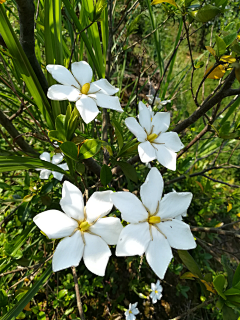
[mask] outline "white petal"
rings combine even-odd
[[[150,134],[151,128],[151,116],[149,108],[148,109],[144,103],[140,101],[139,104],[139,121],[142,127],[146,130],[148,134]]]
[[[101,218],[93,225],[89,228],[90,231],[95,234],[99,236],[109,245],[116,245],[118,241],[119,236],[123,228],[123,227],[119,218],[113,217],[108,217],[106,218]]]
[[[94,100],[99,107],[110,109],[120,112],[123,112],[123,109],[122,109],[120,104],[119,97],[115,96],[111,96],[101,93],[98,93],[94,94],[89,94],[88,96],[94,99]]]
[[[67,171],[69,170],[67,163],[63,163],[61,164],[60,164],[57,166],[64,170]]]
[[[161,132],[166,132],[168,130],[170,123],[170,113],[168,112],[157,112],[153,118],[152,121],[152,125],[154,126],[153,131],[153,133],[159,134]]]
[[[90,94],[93,93],[100,92],[104,94],[111,95],[113,95],[119,91],[119,89],[113,86],[105,79],[101,79],[91,83],[90,88],[88,93]]]
[[[88,124],[90,122],[94,119],[95,119],[99,112],[100,112],[95,101],[91,98],[86,95],[82,94],[81,98],[76,102],[76,106],[84,122]]]
[[[152,95],[146,95],[148,99],[149,103],[151,103],[152,104],[154,96]]]
[[[137,223],[148,218],[148,214],[146,210],[140,200],[133,194],[129,192],[116,192],[111,195],[111,197],[114,205],[121,213],[122,219],[128,221],[128,222]]]
[[[44,152],[40,155],[40,159],[44,161],[50,162],[50,153],[46,152]]]
[[[63,238],[64,237],[69,236],[73,233],[74,229],[78,226],[77,222],[67,216],[67,215],[60,211],[56,210],[49,210],[41,213],[37,215],[33,218],[33,220],[40,229],[46,234],[48,238],[53,239]]]
[[[110,190],[106,191],[94,192],[91,196],[87,202],[86,207],[87,221],[91,223],[92,222],[99,218],[106,216],[111,210],[113,206],[113,204],[111,198],[111,194],[114,193]]]
[[[76,186],[71,183],[67,181],[64,181],[62,189],[62,199],[60,200],[60,204],[63,210],[68,216],[80,221],[84,219],[84,209],[83,196],[81,192]]]
[[[116,249],[116,256],[125,256],[142,255],[146,250],[148,246],[151,239],[148,222],[144,222],[142,223],[134,224],[130,224],[125,227],[120,234]]]
[[[155,159],[156,159],[156,151],[153,146],[149,141],[145,141],[145,142],[139,144],[138,146],[138,150],[139,156],[142,162],[145,163],[149,162]]]
[[[190,229],[189,225],[181,221],[173,219],[172,221],[160,222],[162,223],[157,224],[159,228],[165,235],[170,246],[176,249],[183,250],[187,250],[192,249],[196,247],[196,244],[193,236]]]
[[[54,171],[52,173],[54,178],[60,181],[62,181],[64,174]]]
[[[96,275],[103,276],[105,275],[105,271],[109,258],[111,255],[111,251],[105,241],[103,240],[98,236],[92,235],[86,232],[84,234],[86,244],[85,247],[83,256],[84,262],[87,268]]]
[[[177,152],[181,150],[184,146],[181,141],[177,133],[175,132],[165,132],[167,133],[162,133],[158,138],[154,140],[154,142],[161,143],[163,143],[165,147],[175,152]]]
[[[135,307],[136,309],[136,307],[138,303],[139,302],[135,302],[137,303],[131,304],[131,309],[132,311]]]
[[[49,99],[54,100],[62,101],[63,100],[68,100],[74,102],[80,97],[80,91],[74,87],[70,86],[62,85],[54,84],[56,85],[52,85],[48,90],[47,95]]]
[[[163,197],[160,203],[159,211],[157,215],[161,217],[161,219],[168,218],[174,218],[180,215],[184,214],[190,205],[192,198],[192,193],[188,192],[176,193],[178,192],[170,192]]]
[[[40,177],[39,175],[40,179],[48,179],[50,174],[51,174],[51,170],[45,169],[44,169],[40,171]]]
[[[135,315],[139,314],[139,312],[138,308],[134,308],[132,311],[133,314]]]
[[[58,153],[52,157],[52,163],[56,165],[58,165],[63,159],[63,155],[60,153]]]
[[[149,245],[146,251],[146,257],[147,261],[152,269],[160,279],[163,279],[169,264],[172,258],[173,257],[171,248],[167,240],[155,227],[152,227],[152,229],[153,241],[150,241]]]
[[[54,272],[68,268],[73,266],[77,267],[79,264],[83,254],[84,244],[81,235],[80,231],[76,231],[71,237],[67,237],[65,238],[58,244],[53,256],[52,267],[53,265],[53,270]]]
[[[79,61],[81,62],[75,62],[71,64],[71,69],[74,76],[80,84],[82,86],[87,83],[91,83],[93,75],[93,73],[92,69],[88,63],[84,61]]]
[[[79,86],[77,82],[74,78],[70,71],[63,66],[61,65],[47,65],[46,68],[49,73],[51,73],[52,77],[58,82],[64,85],[74,86],[78,88]]]
[[[176,170],[176,162],[177,154],[171,150],[167,148],[163,145],[155,144],[153,144],[157,150],[156,151],[156,157],[159,162],[160,163],[165,167],[171,170]]]
[[[131,117],[129,117],[125,119],[125,123],[129,130],[137,137],[138,141],[142,142],[146,141],[147,135],[143,128],[140,125],[135,118]]]
[[[145,206],[150,212],[151,214],[155,214],[158,205],[160,205],[160,200],[161,200],[164,183],[161,174],[157,168],[152,168],[149,172],[144,183],[141,187],[140,189],[140,193],[142,201]]]

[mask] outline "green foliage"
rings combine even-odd
[[[100,176],[101,181],[104,186],[106,187],[108,183],[112,180],[112,174],[111,170],[108,166],[104,164],[101,169]]]

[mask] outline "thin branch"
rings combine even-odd
[[[226,185],[233,188],[240,188],[240,186],[238,185],[230,184],[220,180],[214,179],[206,175],[202,174],[200,175],[202,176],[214,182],[215,182]]]
[[[216,228],[203,227],[199,227],[191,226],[191,231],[196,232],[200,232],[211,233],[220,234],[228,236],[231,236],[236,238],[240,238],[240,234],[234,231],[227,231]]]
[[[78,280],[76,270],[76,269],[73,265],[72,270],[73,276],[75,287],[76,296],[77,300],[77,304],[81,320],[85,320],[84,313],[83,311],[81,299],[79,289]]]

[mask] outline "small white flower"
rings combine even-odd
[[[138,303],[137,301],[136,303],[132,304],[130,302],[129,307],[129,308],[125,313],[126,320],[135,320],[136,318],[135,314],[136,315],[140,313],[139,312],[138,308],[136,308],[136,307]]]
[[[172,170],[176,170],[176,159],[177,155],[176,152],[180,151],[184,146],[176,132],[165,132],[168,130],[170,123],[170,112],[158,112],[154,115],[153,111],[149,108],[147,108],[145,104],[139,101],[139,117],[138,115],[139,122],[133,117],[129,117],[125,119],[125,123],[128,128],[137,138],[140,143],[138,147],[138,151],[140,159],[143,163],[147,163],[155,159],[157,159],[161,164],[167,168]]]
[[[115,110],[119,112],[123,112],[119,100],[117,96],[111,97],[120,90],[112,86],[105,78],[91,83],[93,75],[92,69],[88,63],[84,61],[71,63],[71,71],[60,65],[47,65],[48,72],[51,73],[52,77],[62,85],[56,84],[50,87],[47,94],[49,99],[56,100],[68,100],[76,103],[76,106],[81,116],[85,123],[89,123],[98,115],[99,111],[98,106]]]
[[[112,191],[95,192],[90,198],[84,208],[83,196],[80,190],[70,182],[64,181],[62,191],[62,198],[60,202],[60,206],[65,213],[57,210],[49,210],[36,215],[33,220],[40,229],[51,239],[56,239],[63,238],[57,246],[53,256],[52,266],[54,272],[73,266],[78,266],[82,257],[87,268],[92,272],[100,276],[104,276],[106,267],[111,253],[108,245],[116,245],[120,233],[123,227],[119,218],[111,217],[104,218],[111,210],[113,205],[110,196]]]
[[[162,298],[162,291],[163,289],[161,285],[160,286],[160,282],[158,279],[156,284],[152,283],[151,284],[151,288],[152,292],[151,292],[150,296],[152,299],[152,303],[154,304],[159,300]]]
[[[63,159],[63,155],[60,153],[58,153],[52,157],[52,162],[50,159],[50,153],[46,152],[44,152],[40,155],[40,159],[51,163],[56,165],[62,169],[66,171],[69,170],[67,163],[59,164],[60,163],[61,163]],[[52,173],[55,179],[61,181],[64,175],[64,174],[46,169],[37,169],[38,171],[40,170],[40,179],[48,179],[50,174]]]
[[[159,108],[160,108],[165,105],[172,102],[170,101],[172,100],[165,100],[161,101],[161,99],[157,97],[156,96],[154,104]],[[146,95],[150,104],[154,103],[153,102],[154,96],[152,95]]]
[[[159,278],[163,279],[166,271],[170,262],[173,257],[171,247],[180,250],[188,250],[197,247],[189,226],[176,218],[187,210],[190,204],[192,197],[192,193],[186,192],[181,193],[171,192],[162,197],[164,183],[161,174],[157,168],[152,168],[149,173],[144,184],[140,187],[140,194],[142,202],[133,194],[129,192],[119,192],[113,193],[111,197],[114,205],[121,211],[122,219],[130,223],[122,230],[117,244],[116,253],[117,256],[130,256],[146,254],[146,258],[149,265]]]

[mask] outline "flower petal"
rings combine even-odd
[[[76,220],[80,221],[84,219],[84,209],[83,196],[81,192],[76,186],[71,183],[67,181],[64,181],[62,189],[62,198],[60,201],[60,205],[63,211],[70,217],[75,219]]]
[[[143,203],[152,215],[153,214],[155,213],[157,208],[160,204],[160,200],[161,200],[164,183],[161,174],[157,168],[152,168],[149,172],[143,185],[141,186],[140,191],[141,198]]]
[[[113,86],[105,79],[101,79],[91,83],[90,88],[88,93],[90,94],[93,93],[100,92],[107,95],[113,95],[119,91],[119,89]]]
[[[134,117],[129,117],[125,119],[125,123],[129,130],[137,137],[138,141],[142,142],[146,141],[147,135],[143,128],[140,125]]]
[[[76,231],[71,237],[67,237],[62,240],[57,246],[53,256],[52,266],[54,272],[68,268],[73,266],[77,267],[79,264],[83,254],[84,246],[80,231]]]
[[[145,142],[139,144],[138,147],[138,151],[140,159],[143,163],[146,163],[151,161],[155,159],[156,159],[156,151],[153,146],[149,141],[145,141]]]
[[[58,153],[52,157],[52,163],[56,165],[58,165],[63,159],[63,155],[60,153]]]
[[[86,207],[87,221],[91,223],[92,222],[99,218],[106,216],[111,210],[113,206],[113,204],[111,198],[111,194],[114,193],[110,190],[106,191],[94,192],[91,196],[87,202]]]
[[[56,85],[52,85],[48,90],[47,95],[49,99],[54,100],[62,101],[63,100],[68,100],[74,102],[78,100],[80,96],[80,91],[74,87],[65,85],[61,85],[55,84]]]
[[[159,228],[165,235],[170,246],[176,249],[183,250],[187,250],[192,249],[196,247],[196,243],[190,229],[189,225],[181,221],[173,219],[174,220],[170,221],[161,222],[157,224]]]
[[[48,179],[50,174],[51,174],[51,170],[45,169],[44,169],[40,171],[40,177],[39,175],[40,179]]]
[[[174,218],[180,215],[185,214],[186,211],[190,205],[192,198],[192,193],[188,192],[184,192],[180,193],[176,192],[170,192],[163,197],[160,203],[159,211],[157,215],[162,219],[169,218]]]
[[[76,227],[78,227],[78,226],[77,222],[67,216],[67,215],[60,211],[56,210],[49,210],[41,213],[37,215],[33,218],[33,220],[38,227],[46,234],[48,238],[52,239],[56,239],[66,237],[71,235]]]
[[[47,65],[46,68],[49,73],[51,73],[52,76],[55,80],[63,85],[79,87],[79,85],[71,73],[68,69],[61,65]]]
[[[69,170],[67,163],[63,163],[61,164],[60,164],[57,166],[64,170],[67,171]]]
[[[153,118],[152,121],[152,126],[154,126],[153,131],[153,133],[159,134],[161,132],[166,132],[168,129],[170,125],[170,113],[168,112],[157,112]]]
[[[137,223],[144,220],[148,218],[148,214],[146,210],[140,200],[133,194],[129,192],[116,192],[111,195],[111,198],[115,207],[121,212],[122,219],[132,223]]]
[[[95,234],[99,236],[109,245],[116,245],[118,241],[119,236],[123,228],[123,227],[119,218],[113,217],[108,217],[106,218],[101,218],[93,225],[89,228],[90,231]]]
[[[83,256],[84,262],[87,268],[96,275],[103,276],[105,275],[105,271],[109,258],[111,255],[111,251],[105,241],[103,240],[99,237],[85,232],[84,235],[86,244],[85,247]]]
[[[130,224],[125,227],[122,231],[119,237],[116,249],[116,256],[125,256],[142,255],[146,250],[148,246],[151,239],[148,222],[144,222],[142,223],[134,224]]]
[[[71,64],[71,69],[74,76],[80,84],[82,86],[87,83],[91,83],[93,75],[93,73],[92,69],[88,63],[84,61],[79,61],[81,62],[75,62]]]
[[[120,104],[119,97],[115,96],[111,96],[101,93],[97,93],[95,94],[89,94],[88,96],[92,98],[96,101],[96,104],[100,107],[114,110],[119,112],[123,112],[123,109],[122,109]]]
[[[52,173],[54,178],[60,181],[62,181],[64,174],[54,171]]]
[[[176,162],[177,154],[173,151],[167,148],[163,145],[156,144],[152,144],[156,147],[156,157],[159,162],[165,167],[171,170],[176,170]]]
[[[146,251],[146,257],[147,261],[152,269],[160,279],[163,279],[169,264],[172,258],[173,257],[171,248],[167,240],[155,227],[152,227],[152,232],[153,240],[151,241],[150,242],[148,247]]]
[[[40,155],[40,159],[44,161],[50,162],[50,153],[46,152],[44,152]]]
[[[142,127],[146,130],[148,134],[150,134],[151,128],[151,114],[150,110],[144,103],[140,101],[139,104],[139,121]]]
[[[165,133],[161,133],[159,137],[158,138],[154,140],[154,144],[155,142],[159,143],[163,143],[165,147],[175,152],[177,152],[181,150],[184,146],[179,137],[177,133],[175,132],[167,132]]]
[[[82,94],[81,98],[76,102],[76,106],[84,122],[88,124],[90,122],[97,116],[100,111],[99,110],[95,101],[91,98],[86,95]]]

